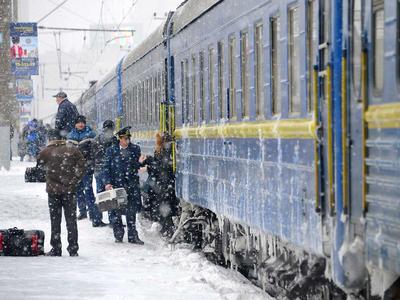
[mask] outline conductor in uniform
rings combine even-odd
[[[128,200],[126,212],[126,216],[128,236],[128,242],[141,245],[144,244],[139,238],[136,228],[136,213],[140,211],[142,205],[139,182],[138,171],[141,166],[139,159],[141,155],[141,150],[139,146],[131,143],[130,138],[131,138],[130,127],[125,127],[116,133],[119,143],[112,146],[106,150],[104,171],[105,190],[110,190],[114,188],[125,188]],[[112,222],[115,242],[121,243],[125,232],[122,222],[120,210],[112,210],[110,214],[110,218]]]

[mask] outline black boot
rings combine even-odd
[[[82,220],[87,218],[87,214],[86,213],[84,214],[79,214],[79,217],[78,215],[77,220]]]
[[[144,242],[141,240],[140,239],[137,233],[136,235],[135,235],[131,238],[128,239],[128,242],[131,243],[140,245],[144,245]]]
[[[62,256],[62,254],[61,250],[56,250],[52,248],[50,251],[45,254],[45,256]]]

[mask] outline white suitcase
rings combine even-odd
[[[122,209],[126,208],[127,202],[127,194],[124,188],[118,188],[114,189],[102,192],[96,195],[96,203],[98,207],[101,212],[107,211],[115,209]]]

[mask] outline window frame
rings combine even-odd
[[[224,86],[225,88],[224,81],[224,67],[225,66],[224,61],[225,56],[224,55],[224,43],[221,39],[217,44],[217,52],[218,84],[218,118],[216,119],[222,120],[225,116],[225,97]]]
[[[269,18],[270,38],[270,70],[271,92],[271,115],[276,118],[282,114],[282,109],[281,86],[281,70],[280,66],[281,50],[280,46],[281,20],[279,15],[274,15]],[[276,66],[277,73],[274,75],[275,64]],[[274,64],[275,59],[276,63]]]
[[[372,38],[372,79],[372,87],[373,95],[377,97],[382,96],[384,87],[384,79],[385,71],[384,67],[385,59],[385,45],[384,41],[385,33],[385,17],[384,0],[372,0],[372,5],[371,20],[372,28],[371,32]],[[383,54],[382,77],[382,87],[377,89],[376,82],[376,66],[377,62],[376,55],[376,29],[375,31],[376,25],[376,21],[375,16],[379,11],[383,11],[383,51],[382,56]]]
[[[207,117],[206,114],[206,90],[205,69],[205,60],[204,51],[200,51],[199,54],[199,83],[200,87],[199,89],[200,105],[199,110],[200,116],[199,121],[201,122],[205,122]]]
[[[250,91],[250,38],[249,29],[247,28],[240,32],[240,81],[241,87],[240,85],[241,91],[241,119],[250,119],[250,96],[251,98]]]
[[[235,121],[237,118],[237,109],[236,86],[236,75],[237,67],[236,50],[237,50],[236,46],[237,40],[235,35],[231,34],[228,38],[228,43],[229,77],[228,75],[229,81],[229,99],[228,103],[229,106],[227,110],[228,116],[226,117],[230,120]]]
[[[216,121],[215,98],[215,85],[214,81],[215,77],[215,50],[213,46],[208,47],[208,83],[209,81],[208,89],[209,101],[208,105],[209,109],[209,120],[210,122],[214,122]]]
[[[196,124],[198,122],[197,107],[197,89],[196,85],[197,81],[196,71],[197,65],[196,61],[196,57],[197,56],[193,55],[191,57],[191,86],[192,94],[191,92],[192,99],[191,97],[192,105],[192,112],[193,114],[192,119],[192,123]]]
[[[301,61],[300,52],[301,45],[300,36],[300,6],[298,2],[295,2],[288,7],[288,39],[287,37],[288,45],[288,67],[289,89],[289,115],[294,116],[299,116],[302,112],[301,89],[301,82],[300,78],[301,74],[300,67],[300,59]],[[297,21],[297,27],[294,22]],[[297,29],[297,35],[295,34]],[[295,59],[297,54],[297,60]],[[297,64],[297,70],[295,69]]]
[[[265,96],[265,64],[264,41],[264,24],[262,20],[259,21],[254,24],[254,72],[255,94],[255,114],[257,120],[261,120],[265,119],[265,105],[266,101]]]

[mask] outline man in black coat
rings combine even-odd
[[[104,179],[106,191],[115,188],[123,188],[126,190],[128,199],[126,214],[128,237],[128,243],[140,244],[144,244],[139,238],[136,228],[136,213],[140,211],[141,207],[141,196],[139,182],[138,171],[140,167],[139,159],[141,155],[141,151],[140,146],[130,143],[130,127],[126,127],[117,132],[120,144],[111,146],[106,150]],[[113,210],[111,213],[115,242],[121,243],[124,235],[124,230],[121,217],[121,212],[118,210]]]
[[[118,140],[114,135],[115,123],[111,120],[106,120],[103,124],[103,131],[95,137],[92,143],[92,157],[94,164],[94,174],[96,181],[96,192],[99,193],[105,191],[105,178],[104,174],[105,162],[105,158],[106,150],[111,146],[119,144]],[[109,211],[109,220],[111,226],[112,224],[111,211]]]
[[[68,241],[69,245],[67,249],[71,256],[78,256],[78,234],[76,214],[76,202],[75,193],[79,183],[85,172],[85,159],[77,147],[67,145],[64,139],[56,129],[49,132],[49,145],[37,156],[38,165],[43,166],[46,171],[46,190],[48,194],[48,201],[51,223],[51,239],[50,243],[53,249],[45,255],[52,256],[61,256],[62,252],[61,243],[61,227],[62,209],[64,212],[68,235]]]
[[[67,136],[68,133],[74,128],[76,119],[79,114],[76,106],[67,99],[67,94],[63,92],[59,92],[59,93],[55,95],[58,106],[58,109],[55,122],[55,129],[59,130],[62,136]]]

